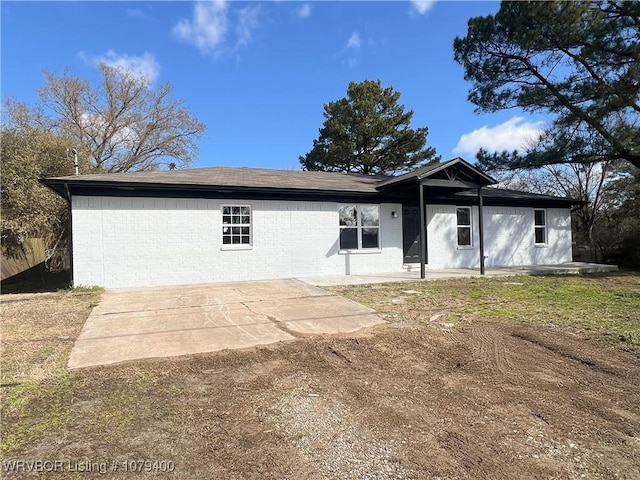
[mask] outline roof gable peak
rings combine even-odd
[[[420,182],[428,178],[438,178],[450,181],[470,181],[480,186],[495,185],[497,181],[459,156],[446,162],[430,164],[403,175],[391,178],[380,183],[378,187],[383,188],[394,185],[410,182]]]

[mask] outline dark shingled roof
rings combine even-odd
[[[380,187],[395,185],[408,182],[415,182],[427,177],[429,177],[443,170],[453,167],[461,168],[466,171],[468,176],[473,178],[482,185],[491,185],[497,183],[495,179],[486,174],[460,157],[458,157],[448,161],[440,163],[433,163],[417,169],[408,173],[401,175],[388,177],[380,182]]]
[[[222,198],[226,195],[247,195],[253,198],[261,197],[278,198],[366,198],[372,201],[385,200],[403,201],[416,195],[418,182],[423,178],[441,174],[444,169],[452,167],[482,185],[496,183],[493,179],[462,159],[457,158],[450,161],[426,166],[404,175],[396,176],[374,176],[346,173],[265,169],[238,167],[217,167],[164,171],[96,174],[48,178],[39,180],[68,200],[70,194],[93,195],[154,195],[158,196],[205,195],[209,198]],[[486,199],[505,204],[525,204],[523,203],[577,205],[585,202],[572,199],[485,187],[483,191]],[[436,189],[428,192],[430,200],[470,200],[475,198],[476,190]]]
[[[302,171],[248,168],[220,167],[164,171],[97,174],[75,176],[55,177],[44,180],[44,184],[65,183],[76,184],[80,183],[119,184],[130,184],[197,186],[257,188],[297,190],[328,191],[341,191],[367,193],[377,193],[376,186],[380,181],[390,178],[385,176],[375,176],[330,172]]]

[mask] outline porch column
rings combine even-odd
[[[67,252],[69,256],[70,276],[70,287],[75,287],[74,282],[74,270],[73,247],[73,217],[72,196],[70,192],[69,186],[66,182],[64,185],[66,195],[65,198],[67,200],[68,218],[68,225],[67,248]]]
[[[420,271],[421,279],[424,279],[426,276],[426,264],[427,260],[426,239],[426,222],[424,194],[424,186],[421,180],[419,186],[419,210],[420,220],[419,224],[420,232],[419,236],[420,244]]]
[[[480,271],[481,275],[485,275],[485,267],[484,244],[484,239],[483,216],[483,203],[482,188],[481,186],[477,188],[478,202],[478,211],[479,233],[480,267]]]

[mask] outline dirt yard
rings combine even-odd
[[[312,337],[256,349],[127,364],[68,373],[63,366],[74,336],[100,292],[71,292],[3,296],[2,476],[9,478],[127,478],[146,477],[186,479],[310,479],[548,479],[640,479],[640,275],[622,274],[602,277],[543,278],[523,277],[395,284],[334,289],[379,310],[390,324],[363,333],[341,337]],[[30,468],[14,463],[39,461],[52,472],[29,473]]]

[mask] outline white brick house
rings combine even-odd
[[[349,174],[218,167],[191,170],[89,175],[40,180],[69,201],[71,210],[73,278],[74,285],[100,285],[106,287],[151,286],[328,275],[400,272],[409,266],[425,269],[551,264],[571,261],[571,206],[580,203],[575,200],[492,188],[495,181],[460,158],[445,163],[428,166],[398,177],[375,177]]]

